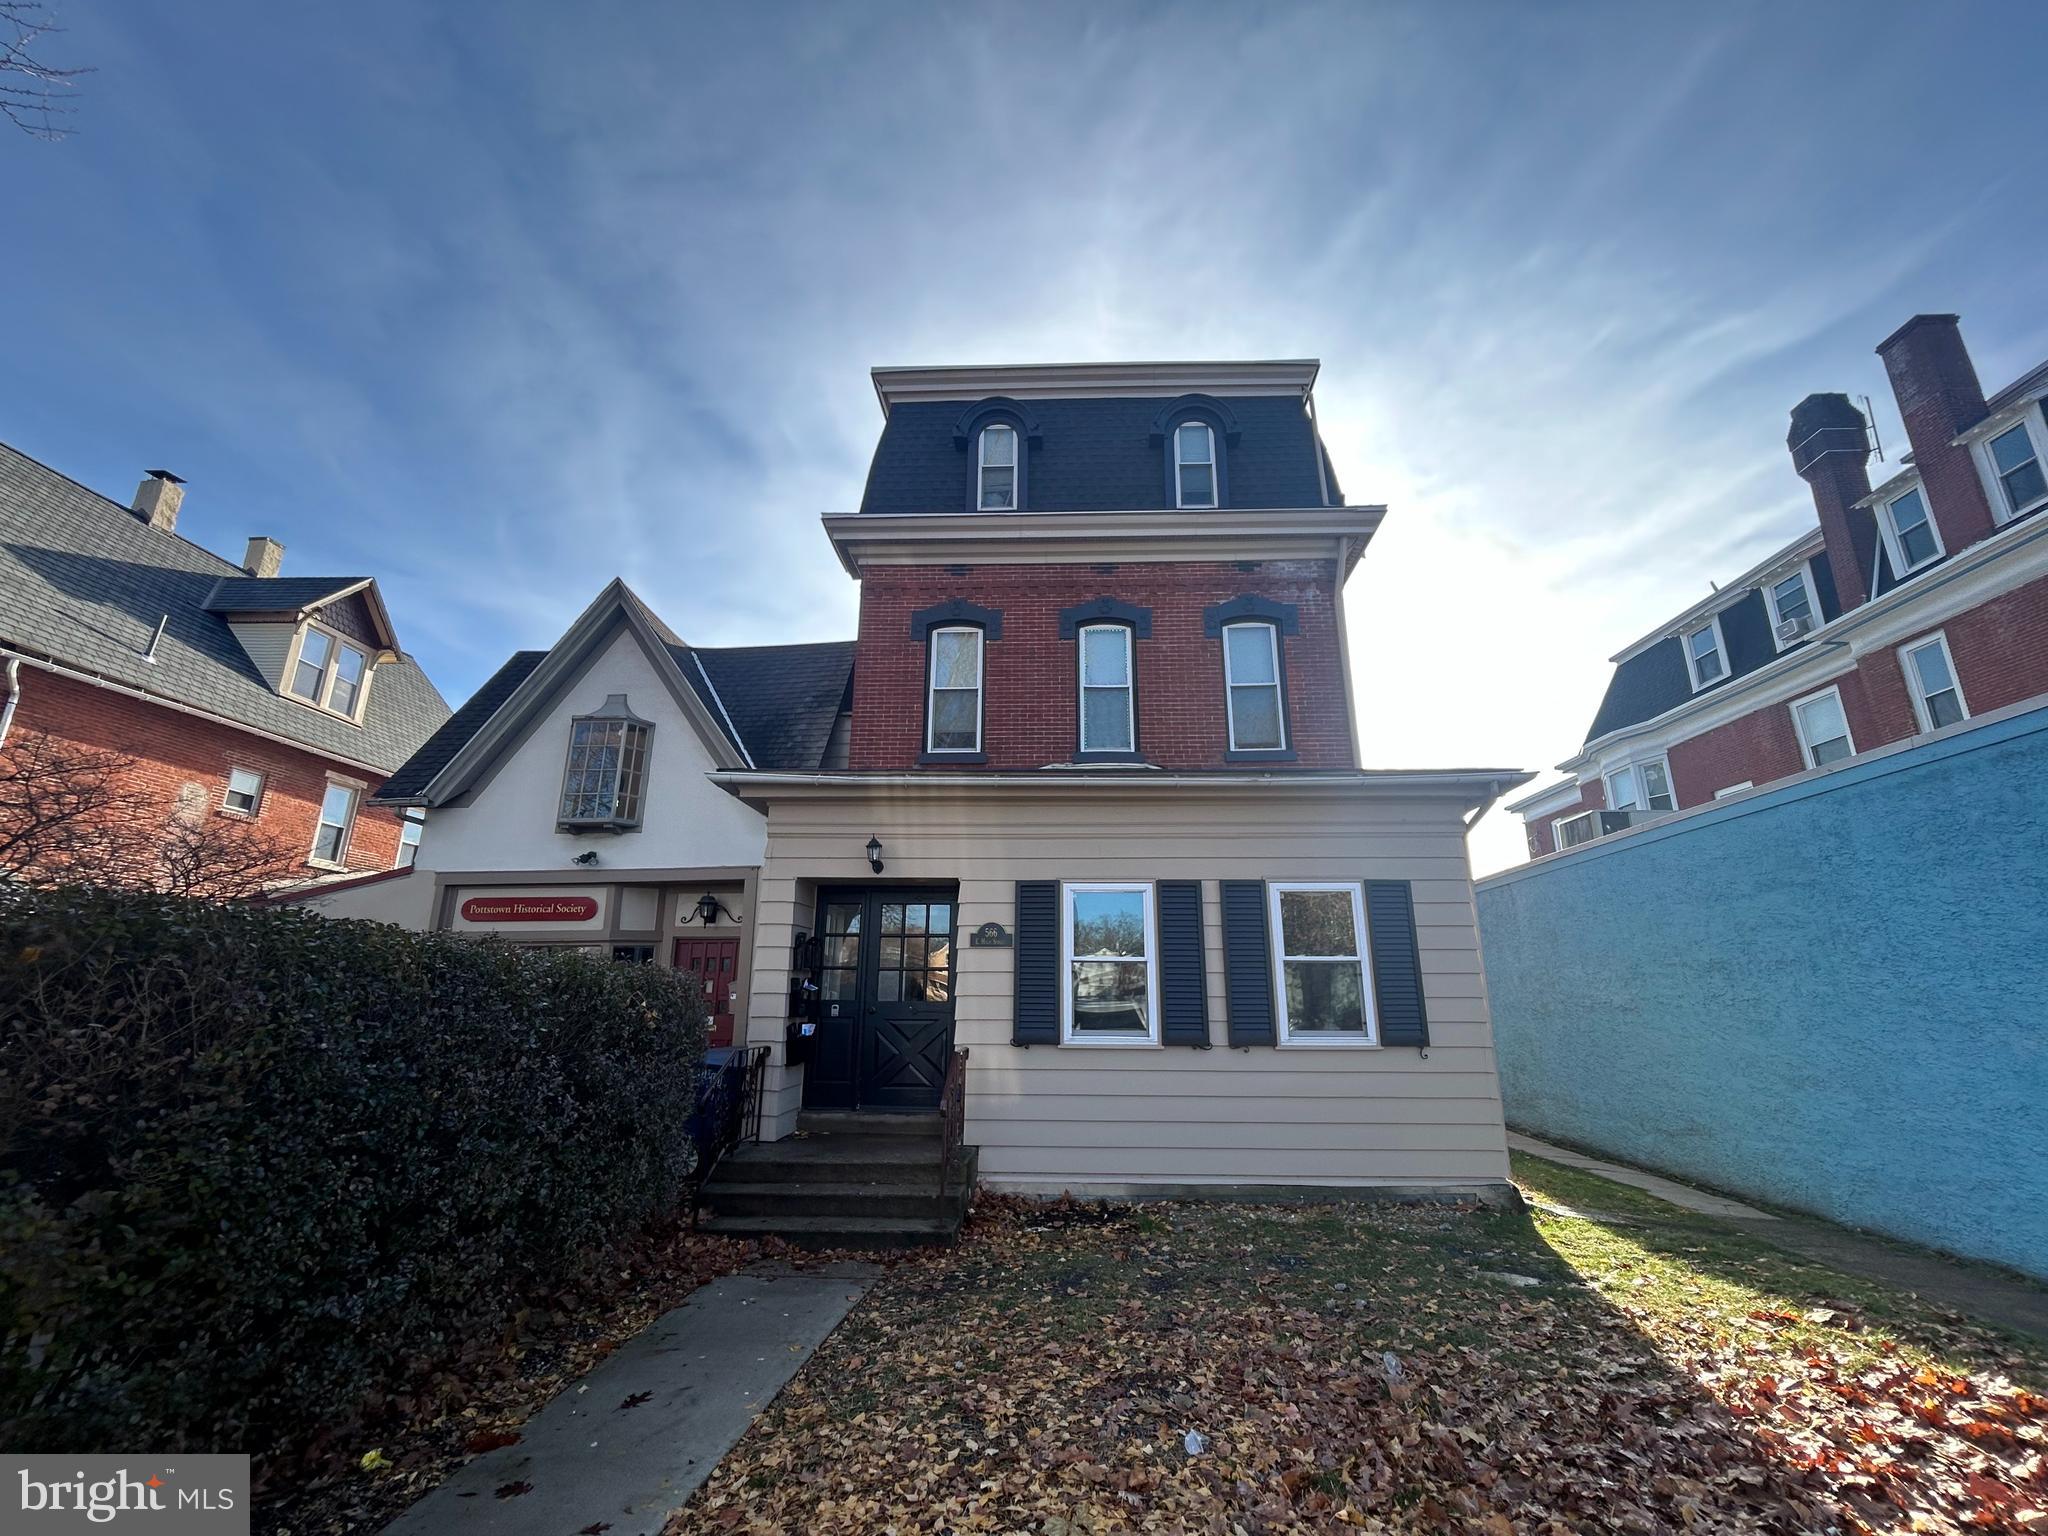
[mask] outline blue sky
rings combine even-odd
[[[1814,388],[1871,394],[1888,444],[1901,441],[1872,346],[1913,311],[1958,311],[1988,388],[2048,356],[2048,140],[2038,126],[2048,9],[2035,4],[1105,6],[212,4],[204,0],[63,0],[55,61],[90,64],[71,141],[0,135],[9,318],[0,359],[0,438],[120,499],[157,464],[191,480],[183,528],[231,556],[257,531],[287,543],[287,571],[378,575],[405,642],[456,703],[513,648],[548,643],[608,577],[621,573],[689,639],[716,644],[850,636],[857,602],[815,523],[855,504],[878,423],[871,364],[1318,355],[1322,422],[1347,493],[1391,511],[1347,598],[1371,765],[1550,765],[1580,741],[1617,649],[1799,531],[1812,513],[1782,449],[1787,410]],[[1482,869],[1516,855],[1514,821],[1496,813],[1474,840]]]

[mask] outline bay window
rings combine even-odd
[[[623,831],[637,826],[641,819],[650,723],[631,713],[624,695],[611,695],[601,710],[573,719],[558,815],[558,829]]]

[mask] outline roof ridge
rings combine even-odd
[[[115,501],[104,493],[1,439],[0,447],[25,462],[97,499],[151,532],[177,540],[211,559],[218,561],[230,572],[246,576],[246,570],[215,551],[176,531],[159,529],[136,516],[133,508]]]

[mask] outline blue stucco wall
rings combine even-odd
[[[1714,1186],[2048,1277],[2048,709],[2034,707],[1482,881],[1477,904],[1509,1124]]]

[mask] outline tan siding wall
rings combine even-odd
[[[1132,1183],[1475,1184],[1506,1178],[1505,1140],[1462,823],[1449,801],[1281,793],[1111,792],[949,797],[933,790],[890,801],[878,792],[781,801],[772,808],[761,892],[751,1039],[781,1046],[791,931],[808,929],[819,884],[873,882],[861,849],[871,833],[883,841],[887,882],[958,881],[960,933],[992,920],[1014,930],[1016,880],[1201,879],[1213,1049],[1010,1046],[1013,949],[958,947],[956,975],[957,1042],[970,1050],[967,1139],[981,1147],[981,1176],[992,1184],[1049,1190]],[[1432,1045],[1426,1056],[1413,1049],[1228,1048],[1218,884],[1224,878],[1397,879],[1412,881]],[[800,1074],[788,1071],[770,1086],[795,1104]]]

